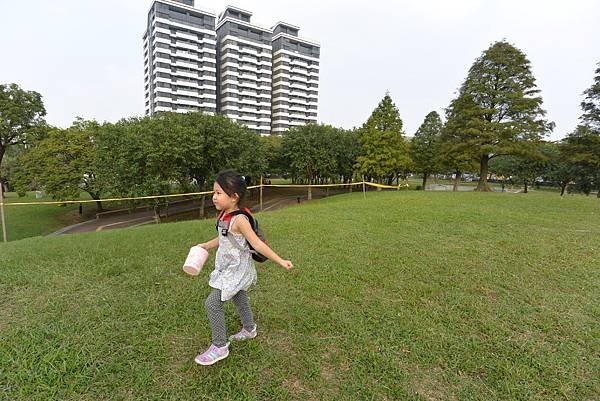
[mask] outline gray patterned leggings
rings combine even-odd
[[[225,322],[224,305],[225,301],[221,301],[221,290],[212,288],[212,291],[205,301],[205,307],[211,328],[212,332],[212,342],[215,346],[222,347],[227,344],[226,326]],[[242,290],[235,294],[232,299],[237,309],[244,328],[249,331],[253,330],[255,325],[251,308],[249,303],[249,299],[246,291]]]

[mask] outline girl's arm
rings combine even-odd
[[[256,235],[247,218],[238,218],[234,224],[235,228],[241,232],[253,248],[256,251],[260,253],[276,263],[289,270],[294,266],[291,261],[283,259],[279,256],[266,244]]]
[[[197,245],[207,250],[218,247],[219,243],[219,238],[217,237],[207,242],[199,244]]]

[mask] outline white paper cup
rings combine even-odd
[[[188,274],[195,276],[199,274],[201,270],[209,255],[208,251],[203,248],[199,246],[193,246],[190,250],[183,267],[183,270]]]

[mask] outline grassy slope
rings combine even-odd
[[[0,399],[225,399],[229,400],[278,399],[548,400],[557,399],[592,400],[600,394],[599,361],[600,279],[597,266],[600,237],[600,205],[596,199],[539,194],[426,193],[414,191],[378,193],[344,195],[261,215],[261,221],[275,250],[298,266],[292,273],[268,263],[259,267],[259,285],[250,294],[260,333],[255,341],[232,345],[230,357],[212,367],[197,367],[192,359],[210,343],[210,333],[203,309],[210,266],[195,280],[184,275],[180,266],[190,245],[210,238],[214,229],[211,221],[187,222],[76,236],[28,239],[0,246]],[[231,332],[239,328],[233,306],[228,304],[228,327]]]
[[[30,205],[28,206],[5,206],[5,215],[7,230],[8,241],[13,241],[25,238],[46,235],[55,231],[67,225],[76,223],[81,221],[77,213],[78,205],[68,205],[64,206],[50,205]],[[53,201],[48,197],[37,200],[34,193],[30,192],[26,196],[21,198],[15,193],[6,193],[6,203],[26,202]],[[86,205],[86,209],[93,207]],[[89,199],[89,197],[85,197],[82,199]]]

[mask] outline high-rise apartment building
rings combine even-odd
[[[178,112],[197,111],[215,113],[217,108],[216,97],[216,47],[215,14],[193,8],[193,0],[154,0],[148,14],[147,30],[144,35],[145,114],[150,115],[160,111],[174,111]]]
[[[220,16],[217,26],[217,52],[218,70],[217,81],[219,98],[218,105],[218,111],[232,120],[237,121],[264,135],[271,134],[271,62],[272,56],[271,43],[272,33],[270,29],[260,27],[249,22],[253,13],[241,9],[229,6]]]
[[[251,23],[252,12],[229,6],[220,14],[217,21],[215,14],[194,8],[194,0],[154,0],[148,14],[148,26],[144,36],[145,88],[146,114],[151,115],[160,111],[174,111],[178,112],[199,111],[210,113],[218,112],[262,134],[281,134],[292,127],[317,121],[320,44],[298,36],[299,27],[279,21],[273,28],[262,27]]]
[[[316,123],[317,117],[320,44],[298,37],[299,27],[279,21],[273,28],[272,48],[273,52],[272,99],[272,133],[280,134],[295,126],[311,123]]]

